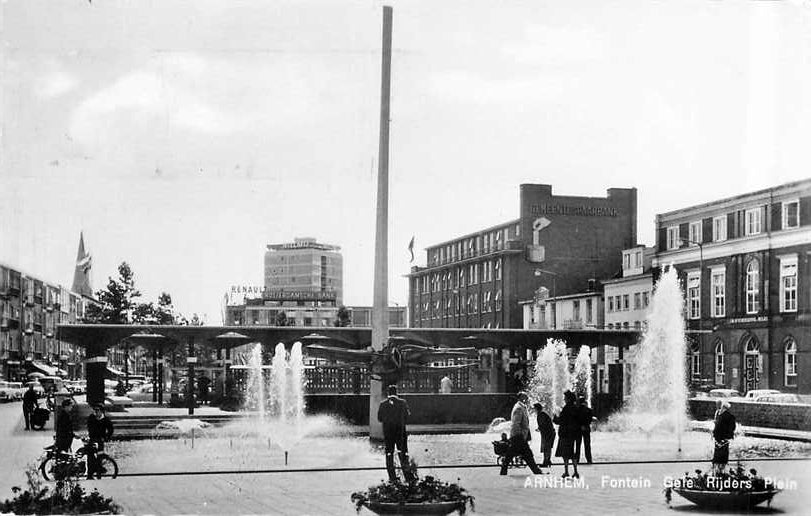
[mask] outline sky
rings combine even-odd
[[[169,291],[179,312],[220,325],[223,296],[231,285],[261,285],[265,245],[308,236],[343,248],[345,304],[372,305],[372,294],[380,88],[382,3],[377,1],[74,1],[3,0],[0,7],[0,261],[52,283],[71,285],[80,231],[93,258],[93,288],[101,289],[123,260],[130,264],[145,301]],[[550,183],[556,195],[604,196],[611,187],[637,187],[639,242],[652,245],[655,215],[811,176],[811,2],[722,0],[442,1],[387,1],[394,8],[390,159],[389,295],[392,304],[407,305],[409,267],[425,263],[424,247],[518,217],[519,184]],[[413,235],[418,254],[412,265],[406,247]]]

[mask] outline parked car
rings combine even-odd
[[[26,389],[22,382],[6,382],[9,384],[9,388],[15,393],[14,399],[18,400],[22,400]]]
[[[16,390],[10,386],[10,382],[0,381],[0,402],[5,402],[14,401],[16,398]]]
[[[760,396],[754,399],[755,402],[762,403],[788,403],[786,404],[803,403],[799,395],[790,393],[781,393],[777,393]]]
[[[772,389],[754,389],[746,392],[745,399],[749,400],[753,400],[761,396],[765,396],[775,394],[780,394],[780,391]]]
[[[715,398],[740,398],[741,396],[740,392],[736,390],[732,389],[713,389],[708,392],[708,397]]]
[[[82,380],[70,380],[65,382],[65,386],[68,391],[75,395],[80,395],[86,393],[86,382]]]

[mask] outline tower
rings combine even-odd
[[[90,272],[92,265],[91,255],[86,252],[83,239],[83,233],[80,233],[80,238],[76,261],[72,288],[72,292],[80,294],[84,296],[92,298],[93,294],[90,277]]]

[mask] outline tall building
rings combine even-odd
[[[811,393],[811,243],[811,179],[786,184],[734,197],[664,213],[656,216],[657,252],[653,266],[674,264],[685,284],[687,326],[690,331],[689,370],[694,384],[713,384],[745,391],[761,388],[772,388],[790,392]]]
[[[337,305],[342,305],[343,261],[339,246],[318,243],[314,238],[295,238],[293,243],[273,244],[267,246],[264,263],[264,285],[266,291],[275,293],[288,291],[301,292],[334,292]]]
[[[9,265],[0,264],[0,360],[2,376],[7,379],[21,381],[27,378],[27,373],[37,371],[49,375],[61,374],[75,378],[83,375],[84,348],[57,340],[56,325],[82,322],[86,308],[95,300],[55,284],[49,283]]]
[[[427,267],[413,267],[409,276],[409,314],[411,327],[523,328],[523,309],[518,302],[533,299],[542,288],[553,298],[586,290],[591,279],[613,277],[621,268],[621,251],[636,245],[637,192],[635,188],[626,189],[616,188],[608,189],[606,197],[554,196],[551,185],[525,184],[520,185],[519,218],[449,240],[427,248]]]

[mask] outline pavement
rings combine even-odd
[[[98,488],[103,495],[112,497],[123,509],[124,514],[214,514],[353,515],[355,511],[350,495],[382,480],[385,475],[380,456],[380,469],[347,471],[286,471],[269,473],[195,474],[201,472],[192,470],[182,474],[135,476],[86,482],[88,488]],[[679,476],[684,472],[707,467],[706,463],[599,464],[599,463],[580,467],[583,484],[564,483],[560,477],[562,466],[553,465],[551,474],[535,478],[525,469],[511,469],[509,476],[499,476],[497,466],[430,468],[420,468],[420,475],[433,475],[445,481],[459,481],[475,498],[475,515],[516,515],[542,512],[548,514],[705,514],[675,493],[669,509],[662,492],[667,476]],[[35,462],[44,446],[52,442],[52,422],[43,432],[24,432],[19,402],[0,405],[0,499],[10,497],[12,485],[24,485],[24,466]],[[785,489],[775,497],[771,510],[756,511],[777,514],[808,514],[811,501],[811,460],[748,460],[746,465],[785,484]],[[119,459],[124,475],[133,470],[150,471],[150,464],[138,464],[139,456]],[[372,514],[364,509],[361,514]]]

